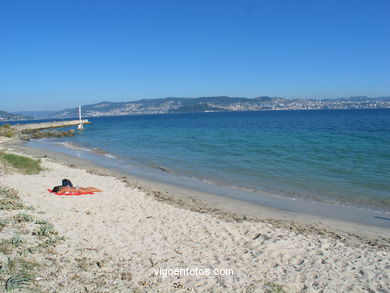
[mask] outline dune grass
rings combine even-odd
[[[0,152],[0,158],[4,163],[13,167],[25,174],[37,174],[41,171],[44,169],[40,166],[40,161],[23,156],[12,154],[8,154],[4,152]]]
[[[17,132],[12,128],[10,124],[4,124],[0,126],[0,136],[4,136],[10,138],[16,135]]]
[[[0,210],[14,210],[29,209],[21,202],[16,190],[12,189],[5,188],[0,186]]]
[[[0,227],[0,292],[31,292],[40,293],[49,292],[42,290],[37,277],[42,277],[44,268],[52,261],[51,257],[52,249],[65,240],[64,237],[59,236],[53,225],[46,220],[35,218],[31,209],[25,206],[18,194],[17,190],[0,186]]]

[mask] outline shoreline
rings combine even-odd
[[[340,237],[353,244],[361,242],[366,243],[377,244],[390,247],[390,217],[382,219],[386,225],[382,226],[367,224],[307,213],[291,211],[253,203],[247,201],[208,192],[200,191],[172,184],[135,176],[113,168],[104,167],[86,159],[54,151],[24,145],[19,141],[8,145],[12,149],[37,159],[46,158],[67,166],[84,170],[91,174],[105,176],[112,176],[122,181],[131,188],[135,188],[144,192],[155,200],[167,203],[174,206],[196,212],[207,213],[223,220],[236,222],[245,221],[271,223],[279,228],[292,230],[301,233],[322,232],[335,237]],[[314,208],[328,205],[320,202],[314,202]],[[331,209],[338,207],[331,205]],[[293,205],[298,201],[292,201]],[[289,201],[287,198],[282,201]],[[388,239],[385,239],[386,234]]]
[[[382,175],[387,173],[386,142],[381,140],[386,134],[381,135],[371,131],[366,122],[361,125],[357,115],[339,115],[330,110],[329,116],[336,119],[328,119],[328,114],[324,116],[308,115],[308,119],[319,127],[307,139],[290,127],[292,121],[301,121],[300,115],[287,116],[285,127],[292,131],[290,139],[283,131],[279,133],[277,128],[273,130],[280,134],[275,141],[267,135],[268,129],[259,128],[256,136],[232,151],[228,143],[214,144],[212,136],[205,136],[206,142],[189,147],[167,134],[171,147],[160,151],[159,142],[165,141],[163,137],[158,136],[159,131],[155,132],[162,117],[150,117],[150,122],[157,127],[143,130],[139,126],[143,119],[134,119],[130,116],[105,119],[96,118],[96,125],[91,125],[87,132],[70,139],[61,139],[33,140],[29,143],[39,144],[48,150],[69,149],[61,152],[79,156],[79,149],[82,157],[90,160],[94,156],[85,153],[106,152],[107,156],[112,155],[113,165],[127,165],[130,174],[155,180],[146,176],[151,174],[155,177],[164,177],[163,181],[181,185],[186,184],[189,189],[201,187],[204,192],[215,193],[215,186],[226,189],[218,193],[226,196],[228,188],[232,198],[240,191],[239,200],[245,192],[244,199],[258,204],[300,212],[300,206],[290,202],[279,206],[265,202],[264,197],[258,202],[256,197],[263,194],[270,198],[284,198],[306,202],[319,202],[335,206],[350,207],[374,213],[382,213],[381,218],[390,218],[390,204],[388,196],[389,181]],[[129,123],[129,127],[134,127],[133,131],[128,132],[131,138],[125,143],[126,147],[120,147],[127,136],[123,133],[110,137],[110,133],[116,131],[122,123]],[[357,127],[351,127],[351,134],[343,138],[344,128],[343,119],[356,123]],[[260,125],[279,117],[263,117],[255,115],[252,120]],[[382,112],[367,114],[367,122],[386,113]],[[166,123],[171,126],[178,122],[175,118],[168,118]],[[333,129],[326,135],[322,135],[322,127]],[[191,131],[198,131],[196,127],[191,126],[192,121],[188,126]],[[382,117],[383,127],[386,127],[386,116]],[[184,123],[188,120],[192,116],[184,116]],[[377,224],[366,221],[362,224]],[[215,150],[209,152],[205,148],[211,148]],[[234,139],[235,132],[229,133]],[[183,136],[190,141],[194,138]],[[143,139],[151,134],[151,139]],[[223,115],[222,119],[231,120]],[[360,136],[364,132],[368,137]],[[192,117],[197,120],[203,117]],[[308,126],[301,125],[303,130]],[[297,142],[305,142],[298,146]],[[360,141],[354,143],[355,138]],[[309,209],[304,207],[303,212]],[[210,133],[217,130],[213,128]],[[375,150],[377,143],[379,148]]]
[[[130,167],[121,163],[103,151],[95,151],[78,147],[76,149],[49,144],[46,145],[35,141],[33,145],[18,145],[25,151],[30,152],[34,149],[37,156],[44,156],[46,151],[52,158],[56,158],[60,155],[64,156],[61,161],[66,162],[76,159],[73,163],[78,166],[83,167],[78,160],[83,160],[84,164],[90,164],[95,168],[101,168],[110,174],[122,177],[128,177],[129,181],[143,182],[143,186],[150,186],[158,190],[165,189],[168,194],[172,194],[171,199],[179,198],[183,200],[194,199],[213,206],[218,205],[220,209],[241,215],[250,212],[255,217],[259,214],[265,214],[270,217],[298,219],[302,217],[306,219],[314,218],[316,222],[332,222],[337,221],[367,226],[390,228],[390,212],[386,210],[380,211],[376,209],[353,206],[301,198],[290,198],[267,192],[255,192],[211,183],[207,183],[155,170],[151,173],[147,170],[139,171],[144,167],[136,165]],[[236,207],[232,212],[231,207]]]
[[[50,254],[41,256],[52,264],[38,273],[37,284],[48,291],[75,292],[203,292],[207,291],[220,292],[348,292],[382,291],[389,287],[390,277],[386,272],[390,255],[390,234],[388,229],[317,218],[310,215],[298,215],[212,195],[140,179],[98,166],[90,162],[61,154],[26,148],[12,142],[1,146],[12,153],[17,153],[40,159],[45,170],[35,175],[25,175],[3,170],[0,179],[0,186],[17,189],[22,202],[34,209],[28,212],[53,224],[62,241],[50,248]],[[85,196],[58,196],[48,193],[46,189],[58,184],[63,177],[70,179],[76,184],[101,188],[104,192]],[[191,270],[231,270],[232,275],[160,275],[155,272],[178,269],[184,271]],[[21,234],[22,243],[35,236]],[[6,235],[12,236],[13,231],[9,230]]]

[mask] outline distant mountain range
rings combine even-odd
[[[160,99],[144,99],[136,101],[126,102],[102,102],[95,104],[81,106],[84,117],[112,116],[146,114],[180,113],[203,112],[232,111],[253,111],[276,110],[304,110],[327,109],[361,109],[390,108],[390,97],[372,98],[362,96],[336,99],[289,99],[277,97],[269,97],[265,96],[254,98],[232,97],[221,96],[217,97],[181,98],[172,97]],[[70,118],[77,117],[78,113],[78,108],[70,108],[53,114],[51,118]]]
[[[373,98],[361,96],[333,99],[290,99],[278,97],[269,97],[265,96],[254,98],[219,96],[215,97],[183,98],[172,97],[157,99],[142,99],[137,101],[125,102],[102,102],[94,104],[82,106],[82,111],[83,117],[115,116],[126,115],[153,114],[176,113],[209,112],[236,111],[254,111],[277,110],[309,110],[332,109],[369,109],[390,108],[390,97],[385,97]],[[0,110],[0,120],[17,120],[54,118],[52,119],[73,118],[78,117],[78,107],[57,111],[26,111],[14,113],[8,113]]]
[[[1,111],[0,109],[0,121],[10,121],[27,120],[32,118],[30,117],[25,115],[19,114],[10,113],[5,111]]]

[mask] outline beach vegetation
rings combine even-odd
[[[19,223],[24,222],[32,222],[34,219],[31,215],[23,213],[20,213],[14,216],[14,220]]]
[[[1,199],[0,200],[0,210],[17,210],[25,208],[24,204],[18,201],[13,200],[8,198],[3,198]]]
[[[27,209],[27,207],[21,202],[16,190],[14,189],[8,189],[0,186],[0,210],[12,210]]]
[[[18,170],[25,174],[37,174],[41,171],[43,170],[43,169],[40,164],[40,160],[37,160],[29,158],[24,156],[12,154],[9,154],[4,152],[0,152],[0,160],[5,164],[17,169]]]
[[[11,274],[15,274],[19,272],[20,273],[30,275],[37,269],[41,267],[42,265],[34,261],[28,260],[22,257],[14,257],[16,258],[9,259],[7,264],[8,270]]]
[[[16,247],[19,247],[22,242],[23,242],[20,236],[21,235],[15,235],[9,240],[12,245]]]
[[[11,252],[15,249],[14,248],[10,241],[5,239],[4,239],[0,241],[0,253],[5,254],[3,255],[7,255],[11,253],[13,253]]]
[[[0,126],[0,136],[4,136],[10,138],[16,135],[17,134],[16,130],[12,128],[10,124],[4,124]]]
[[[35,276],[43,265],[26,256],[38,251],[45,252],[47,247],[52,247],[59,243],[63,238],[57,236],[53,226],[46,221],[41,221],[42,224],[35,223],[30,226],[19,225],[18,223],[33,222],[35,217],[26,213],[22,212],[10,217],[0,219],[0,230],[8,229],[9,231],[13,231],[14,235],[10,238],[0,240],[0,255],[4,260],[0,265],[1,276],[8,277],[4,284],[6,293],[14,290],[25,289],[25,292],[40,292],[38,287],[34,283]],[[0,187],[0,209],[12,210],[15,209],[28,209],[21,202],[16,190],[3,187]],[[26,239],[20,236],[26,232],[31,235],[35,225],[38,229],[38,234],[47,236],[40,237],[36,240],[33,239],[34,247],[29,247],[32,243],[28,236]]]
[[[36,221],[36,223],[40,223],[38,228],[35,229],[32,233],[32,235],[38,236],[38,237],[43,240],[38,244],[38,246],[30,249],[34,250],[43,248],[54,247],[59,243],[65,240],[65,238],[63,237],[58,236],[58,232],[54,229],[54,226],[50,223],[46,221],[42,220],[39,221]]]
[[[41,225],[45,225],[50,223],[49,222],[45,220],[41,219],[37,219],[35,222],[35,224]]]
[[[36,274],[41,267],[42,269],[42,265],[34,261],[23,259],[25,258],[17,257],[8,260],[7,269],[7,273],[12,275],[5,281],[5,288],[6,292],[11,292],[17,289],[18,291],[22,290],[25,292],[40,292],[39,288],[33,283],[36,278]]]
[[[0,233],[4,228],[4,227],[8,225],[10,221],[9,220],[8,218],[1,218],[0,221]]]
[[[272,293],[284,293],[285,291],[282,285],[281,285],[274,283],[272,283],[270,282],[266,284],[266,290],[263,292]]]
[[[65,240],[65,237],[54,236],[56,237],[51,237],[47,238],[44,242],[40,244],[40,247],[47,248],[51,247],[55,247],[58,244]]]
[[[20,236],[20,235],[15,234],[11,239],[4,239],[0,241],[0,252],[5,255],[8,255],[13,252],[15,248],[19,247],[22,243],[23,242]]]
[[[38,236],[46,237],[50,237],[54,235],[57,235],[58,233],[54,228],[52,224],[47,223],[47,224],[40,225],[32,234]]]
[[[32,289],[31,287],[33,283],[33,281],[32,277],[26,274],[18,274],[7,279],[5,284],[5,288],[6,292],[10,292],[17,289],[19,290],[24,289]],[[35,289],[33,292],[37,292]]]
[[[47,262],[52,261],[49,256],[55,254],[54,247],[65,239],[60,237],[52,224],[43,219],[37,219],[32,215],[26,212],[29,208],[23,205],[19,196],[17,190],[0,186],[0,209],[8,209],[3,213],[8,213],[8,217],[4,217],[0,218],[0,230],[5,235],[12,233],[7,239],[0,239],[0,277],[2,289],[6,292],[45,292],[40,289],[37,278],[48,263]],[[21,209],[21,212],[14,212],[13,209]]]
[[[6,187],[0,186],[0,195],[17,200],[21,199],[19,198],[17,190],[12,188],[8,188]]]
[[[30,256],[27,256],[40,251],[45,257],[49,250],[48,245],[45,239],[39,240],[36,246],[32,247],[28,247],[29,241],[23,241],[21,237],[17,234],[10,239],[5,239],[0,242],[0,255],[3,254],[7,260],[0,265],[0,271],[5,276],[9,276],[5,284],[6,293],[16,289],[28,289],[28,292],[41,292],[34,282],[36,279],[36,275],[40,272],[45,265],[41,262],[37,262]],[[51,246],[55,246],[61,238],[59,236],[54,238],[49,238],[50,244]]]
[[[90,266],[90,264],[87,259],[87,258],[83,257],[85,258],[77,258],[75,259],[77,264],[77,268],[83,271],[87,271]]]

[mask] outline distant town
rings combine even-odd
[[[332,109],[367,109],[390,108],[390,97],[384,98],[353,97],[349,98],[339,99],[313,100],[315,99],[290,99],[282,98],[260,97],[251,99],[245,98],[219,97],[205,97],[203,98],[185,98],[147,99],[131,102],[114,103],[112,102],[103,102],[91,105],[83,106],[83,116],[95,117],[102,116],[114,116],[125,115],[148,114],[179,113],[206,112],[231,111],[254,111],[277,110],[309,110]],[[77,116],[77,108],[55,113],[54,117],[59,118],[69,118]]]
[[[219,97],[183,98],[149,99],[127,102],[103,102],[95,104],[82,106],[83,116],[88,117],[133,115],[150,114],[181,113],[208,112],[239,111],[304,110],[348,109],[373,109],[390,108],[390,97],[385,97],[373,98],[361,96],[355,97],[332,99],[291,99],[276,97],[264,97],[251,98],[229,97],[221,96]],[[78,113],[77,107],[54,112],[46,111],[9,113],[2,111],[0,113],[0,120],[21,120],[25,119],[66,118],[72,118],[77,117]]]

